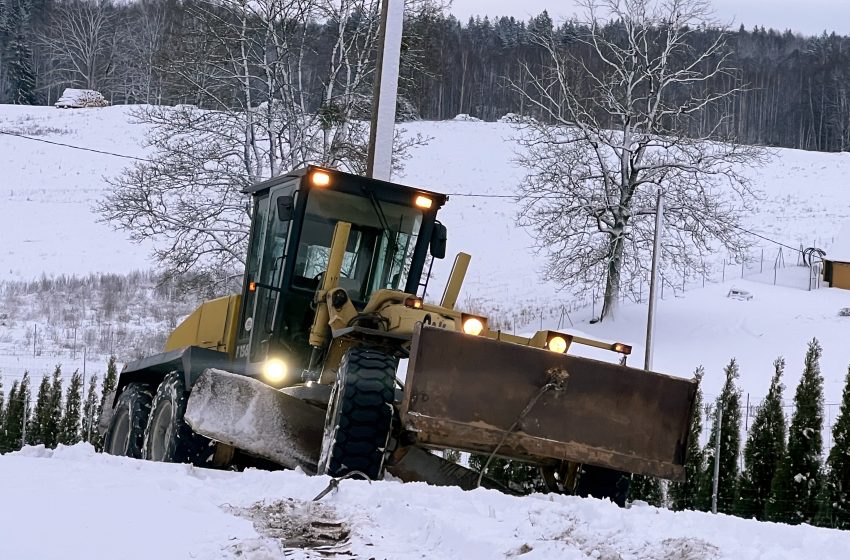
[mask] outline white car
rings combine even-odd
[[[90,90],[70,88],[66,88],[61,96],[53,106],[64,109],[71,108],[105,107],[110,103],[105,99],[103,95],[96,91]]]

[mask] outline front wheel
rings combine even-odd
[[[342,359],[328,408],[318,469],[319,474],[327,474],[334,477],[343,476],[353,471],[360,471],[371,479],[377,479],[381,475],[384,456],[393,417],[394,383],[398,360],[382,352],[366,348],[350,348]]]
[[[182,372],[172,372],[165,377],[159,386],[151,404],[151,410],[144,436],[144,445],[142,451],[142,457],[148,460],[164,462],[201,464],[203,458],[202,455],[207,446],[208,440],[194,433],[184,420],[184,416],[188,399],[184,378]]]
[[[151,401],[152,397],[148,386],[140,383],[130,383],[124,388],[115,405],[113,414],[104,437],[104,451],[109,454],[134,458],[141,458],[145,430],[151,408]]]

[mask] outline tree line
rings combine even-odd
[[[237,49],[267,32],[260,26],[244,25],[244,33],[221,33],[245,5],[234,0],[140,0],[117,4],[102,0],[0,0],[0,103],[46,104],[54,102],[66,86],[100,90],[112,103],[195,104],[204,107],[220,102],[236,105],[240,94],[236,86],[219,90],[214,101],[207,84],[230,70],[214,62],[221,51],[220,39]],[[545,11],[525,22],[511,17],[457,19],[435,0],[408,0],[403,49],[401,95],[407,116],[444,120],[462,112],[490,121],[512,112],[535,117],[538,111],[528,100],[531,76],[544,77],[547,54],[536,38],[551,34],[570,49],[584,49],[575,39],[585,24],[574,21],[555,23]],[[836,152],[850,147],[850,38],[833,33],[812,37],[760,27],[749,30],[742,27],[728,36],[729,61],[738,71],[715,77],[727,87],[740,87],[742,91],[721,108],[737,138],[746,143]],[[347,67],[364,79],[370,72],[360,72],[374,62],[374,18],[378,2],[366,0],[266,0],[250,11],[252,19],[263,20],[263,10],[276,13],[306,31],[299,38],[309,49],[293,44],[284,46],[302,53],[296,86],[314,112],[324,105],[326,118],[335,119],[335,109],[326,96],[330,83],[327,70],[335,57],[351,53],[352,42],[339,51],[339,25],[369,29],[360,39],[368,55],[360,60],[364,68]],[[706,49],[721,31],[707,26],[692,34],[695,50]],[[705,119],[690,120],[695,133],[704,133],[715,119],[706,109]],[[360,94],[369,95],[368,79]],[[607,24],[616,31],[618,21]]]
[[[20,450],[23,445],[43,445],[47,448],[54,448],[58,445],[72,445],[82,442],[89,442],[98,450],[102,449],[102,438],[97,429],[98,420],[105,406],[111,406],[104,399],[115,389],[117,378],[116,358],[112,356],[108,361],[106,373],[98,391],[98,378],[96,374],[89,377],[85,388],[82,373],[76,371],[71,375],[68,387],[64,388],[61,365],[57,365],[52,374],[43,376],[33,399],[30,375],[26,371],[21,380],[15,380],[6,396],[0,379],[0,454]]]

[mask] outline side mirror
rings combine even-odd
[[[441,259],[445,258],[447,242],[447,228],[439,222],[435,222],[430,242],[430,253],[434,258]]]
[[[277,213],[279,221],[288,221],[293,218],[294,210],[294,197],[290,195],[286,196],[279,196],[277,199]]]

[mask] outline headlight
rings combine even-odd
[[[263,368],[263,376],[269,383],[276,384],[284,380],[287,374],[287,366],[281,359],[269,359],[265,364]]]
[[[469,317],[464,320],[462,325],[464,333],[474,336],[480,335],[484,329],[484,324],[482,320],[476,317]]]
[[[549,340],[547,345],[549,350],[558,353],[564,353],[567,349],[568,345],[566,340],[560,336],[554,336]]]
[[[556,353],[566,353],[573,340],[572,335],[560,333],[553,331],[548,331],[546,338],[546,349]]]

